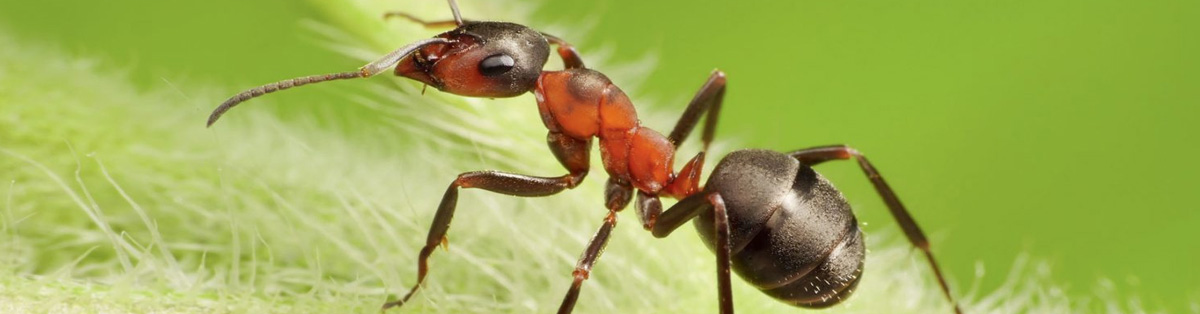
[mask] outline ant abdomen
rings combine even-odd
[[[231,108],[252,98],[288,88],[327,81],[369,77],[389,71],[448,93],[471,97],[510,97],[532,92],[547,130],[547,145],[567,173],[549,177],[491,170],[463,172],[448,184],[417,260],[417,279],[405,295],[382,306],[384,310],[406,304],[429,275],[429,258],[438,246],[444,246],[461,189],[479,189],[512,196],[531,197],[552,195],[577,186],[589,172],[593,139],[598,139],[601,158],[609,179],[603,206],[609,212],[577,262],[558,313],[570,313],[617,223],[617,214],[635,199],[639,220],[656,237],[663,238],[691,219],[716,256],[719,311],[723,314],[734,314],[730,272],[735,272],[768,295],[799,307],[820,308],[836,304],[852,293],[862,273],[864,253],[863,236],[845,198],[810,166],[833,160],[856,160],[911,244],[924,252],[939,284],[956,313],[961,314],[923,232],[875,167],[857,150],[845,145],[810,147],[785,154],[762,150],[739,150],[722,159],[703,189],[699,184],[708,147],[712,143],[726,89],[725,72],[714,70],[686,107],[672,130],[665,134],[641,125],[630,98],[602,73],[587,68],[573,46],[562,39],[511,22],[463,21],[454,0],[448,0],[454,20],[427,22],[403,12],[388,12],[384,16],[404,17],[428,27],[456,27],[434,37],[407,44],[356,70],[288,79],[242,91],[222,103],[208,116],[209,127]],[[701,150],[676,172],[673,163],[676,150],[698,125],[702,125]],[[563,70],[544,69],[553,45],[562,61]],[[677,198],[679,202],[664,211],[659,197]]]
[[[862,234],[847,202],[842,195],[831,183],[808,166],[785,154],[763,150],[742,150],[731,153],[719,163],[706,184],[706,192],[720,194],[724,200],[729,222],[732,269],[741,277],[770,296],[795,306],[819,308],[837,304],[852,292],[861,276],[864,253]],[[711,249],[714,243],[712,211],[701,211],[701,217],[693,220],[698,232]]]

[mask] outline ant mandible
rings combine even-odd
[[[384,17],[401,16],[430,27],[455,26],[454,30],[406,45],[355,71],[295,78],[261,86],[235,95],[216,108],[207,121],[209,126],[234,106],[246,100],[283,89],[324,81],[371,77],[394,66],[394,73],[449,93],[474,97],[511,97],[533,91],[543,123],[549,130],[547,142],[552,153],[568,172],[560,177],[542,177],[496,171],[474,171],[460,174],[445,191],[418,259],[418,280],[403,298],[384,304],[383,309],[404,305],[421,286],[428,272],[428,258],[445,240],[461,188],[475,188],[508,195],[530,197],[551,195],[576,186],[587,176],[593,139],[598,139],[603,166],[609,176],[605,193],[606,218],[576,264],[572,283],[557,312],[570,313],[574,307],[582,285],[604,248],[617,221],[617,214],[636,197],[635,207],[644,228],[661,239],[691,219],[705,243],[716,253],[720,313],[733,313],[730,278],[730,269],[767,294],[793,306],[821,308],[839,303],[854,290],[861,276],[865,251],[861,230],[843,195],[811,167],[826,161],[856,159],[911,243],[925,253],[944,294],[957,313],[961,313],[930,250],[927,239],[893,191],[862,154],[845,145],[814,147],[784,154],[765,150],[737,150],[721,160],[702,189],[699,183],[700,173],[717,121],[726,86],[725,74],[715,70],[690,102],[668,137],[641,125],[630,99],[602,73],[586,68],[575,48],[561,39],[511,22],[463,21],[454,0],[448,0],[455,20],[426,22],[404,13],[391,12]],[[672,171],[675,151],[696,126],[705,115],[701,151],[677,172]],[[553,43],[566,68],[560,71],[543,70]],[[659,197],[672,197],[680,201],[664,212]]]

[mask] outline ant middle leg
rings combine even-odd
[[[578,298],[583,281],[588,279],[594,265],[604,250],[612,230],[616,224],[616,213],[626,207],[630,202],[633,190],[630,184],[610,177],[605,192],[606,206],[609,210],[604,222],[590,241],[584,252],[580,257],[572,273],[573,281],[560,306],[558,313],[563,314],[572,312]]]
[[[702,115],[706,117],[701,137],[702,145],[701,151],[683,167],[673,181],[665,187],[663,193],[670,196],[685,197],[693,194],[699,191],[700,175],[708,148],[714,138],[715,130],[724,96],[726,83],[725,73],[715,69],[690,102],[670,134],[668,139],[677,149],[690,134],[698,123]],[[639,198],[638,207],[639,213],[645,228],[649,230],[653,228],[657,217],[661,212],[661,205],[656,206],[657,198],[646,198],[647,202],[643,202],[643,198],[639,193]]]
[[[842,160],[855,159],[878,193],[883,199],[890,212],[901,228],[912,245],[921,250],[927,258],[932,269],[945,296],[950,302],[956,313],[962,314],[961,308],[952,296],[943,274],[930,249],[930,243],[909,212],[900,201],[893,189],[887,184],[877,169],[858,151],[846,145],[831,145],[808,148],[788,153],[788,155],[796,159],[803,165],[812,166],[831,160]]]
[[[725,91],[726,82],[725,73],[715,69],[690,102],[667,139],[678,148],[691,132],[699,121],[700,116],[708,112],[701,138],[703,145],[702,151],[706,151],[713,138],[718,117]]]

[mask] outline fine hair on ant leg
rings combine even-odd
[[[844,145],[812,147],[786,154],[768,150],[738,150],[722,158],[702,186],[700,180],[707,152],[715,133],[727,85],[725,73],[715,69],[689,102],[668,137],[641,123],[631,99],[603,73],[587,68],[575,48],[562,39],[512,22],[464,21],[454,0],[448,0],[454,19],[454,29],[405,46],[355,71],[297,78],[257,87],[237,94],[218,107],[209,118],[209,126],[232,107],[248,99],[287,88],[324,81],[368,77],[394,66],[394,74],[458,96],[490,98],[511,97],[532,93],[547,131],[546,142],[565,173],[548,177],[492,170],[463,172],[448,183],[417,259],[417,278],[405,295],[383,305],[383,309],[401,306],[417,293],[429,274],[429,259],[437,247],[445,245],[461,189],[476,189],[519,197],[546,197],[578,186],[590,172],[592,144],[597,143],[607,181],[604,198],[605,219],[578,259],[558,313],[570,313],[615,228],[619,213],[633,201],[642,227],[656,237],[666,237],[683,224],[691,221],[716,256],[719,313],[732,314],[734,310],[729,273],[734,272],[769,296],[798,307],[823,308],[837,304],[853,293],[861,278],[866,249],[858,221],[842,193],[812,168],[828,160],[856,160],[913,246],[922,250],[943,292],[956,313],[962,313],[920,227],[879,172],[859,151]],[[701,150],[677,171],[673,164],[678,147],[701,124]],[[451,26],[451,21],[426,22],[405,13],[387,13],[384,17],[401,16],[427,26]],[[565,68],[545,69],[553,45]],[[660,197],[672,197],[680,201],[664,211]]]

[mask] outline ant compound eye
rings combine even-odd
[[[496,54],[486,58],[480,62],[479,67],[480,72],[485,76],[496,76],[510,71],[515,66],[515,61],[511,56],[504,54]]]

